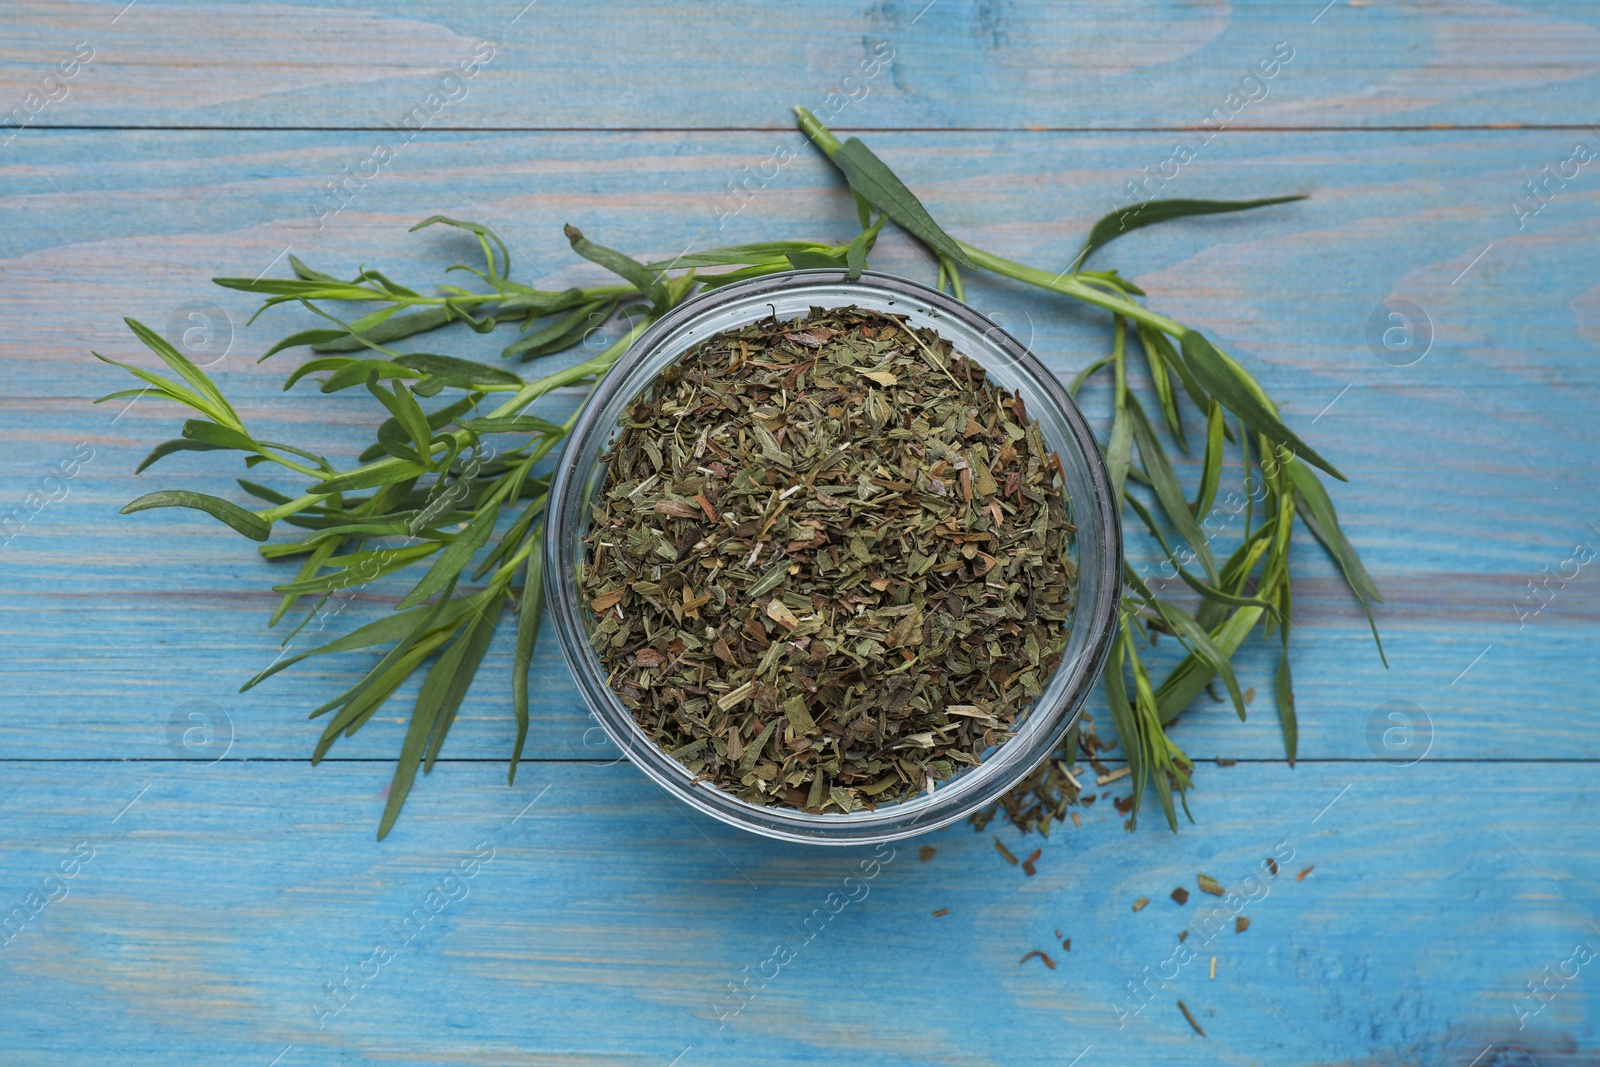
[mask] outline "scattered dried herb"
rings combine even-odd
[[[1209,974],[1209,980],[1215,980],[1217,968],[1217,957],[1213,955],[1210,959]]]
[[[1225,894],[1224,888],[1212,877],[1203,873],[1197,874],[1197,882],[1199,887],[1202,891],[1219,897]]]
[[[1269,857],[1264,861],[1272,877],[1276,877],[1279,872],[1279,867],[1277,861],[1273,858]]]
[[[1140,896],[1132,903],[1132,911],[1138,912],[1144,909],[1149,903],[1149,897]]]
[[[1178,939],[1181,943],[1185,941],[1190,932],[1186,929],[1178,934]]]
[[[950,909],[946,908],[942,908],[932,912],[932,917],[942,917],[947,915],[950,913]]]
[[[1296,881],[1299,882],[1304,881],[1307,876],[1311,873],[1314,868],[1314,864],[1304,869],[1296,875]]]
[[[1183,1001],[1181,999],[1177,1001],[1177,1005],[1185,1018],[1196,1033],[1203,1037],[1207,1036]]]
[[[1091,717],[1084,713],[1068,732],[1066,739],[1053,758],[1045,762],[995,804],[974,814],[969,821],[980,832],[998,814],[1004,814],[1013,825],[1025,832],[1037,832],[1047,838],[1053,823],[1070,816],[1075,826],[1082,825],[1078,813],[1069,810],[1073,805],[1093,803],[1094,795],[1083,795],[1083,786],[1076,773],[1077,761],[1081,753],[1091,758],[1105,746],[1098,737]]]
[[[1006,740],[1059,663],[1071,606],[1071,531],[1058,462],[1022,403],[936,334],[873,311],[817,308],[789,323],[770,318],[705,339],[663,372],[623,418],[587,539],[584,596],[602,606],[591,638],[614,691],[656,742],[697,775],[752,803],[849,812],[929,791]]]
[[[1071,951],[1071,939],[1063,939],[1061,943],[1064,951]]]
[[[1221,768],[1233,767],[1237,764],[1237,760],[1228,758],[1216,757],[1214,760],[1215,765]]]
[[[934,846],[924,845],[919,848],[918,853],[919,859],[923,862],[930,861],[936,854],[937,850]]]
[[[1013,865],[1017,865],[1019,861],[1015,855],[997,838],[994,838],[994,845],[999,854],[1009,863]]]
[[[1030,959],[1036,957],[1040,958],[1047,967],[1052,970],[1056,969],[1056,964],[1050,956],[1043,952],[1038,950],[1034,950],[1022,957],[1019,963],[1025,963]]]
[[[1247,930],[1250,924],[1250,918],[1243,916],[1238,916],[1235,920],[1235,929],[1237,934],[1241,934]]]
[[[1185,888],[1180,886],[1174,889],[1171,894],[1171,898],[1180,906],[1186,904],[1189,897],[1189,893]]]
[[[1035,864],[1043,852],[1039,849],[1035,849],[1021,864],[1023,870],[1026,875],[1031,877],[1036,874],[1036,869]]]

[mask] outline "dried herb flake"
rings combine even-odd
[[[1072,533],[1060,466],[1021,402],[935,333],[872,311],[815,308],[797,321],[764,320],[706,338],[663,372],[625,413],[592,514],[582,588],[596,616],[590,637],[614,691],[655,741],[697,776],[751,803],[848,812],[914,797],[976,764],[1009,738],[1060,662],[1071,608]]]

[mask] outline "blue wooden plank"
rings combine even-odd
[[[49,133],[12,146],[0,262],[10,301],[0,309],[0,373],[7,383],[0,492],[14,508],[83,442],[96,451],[77,478],[2,548],[0,623],[8,644],[0,756],[171,756],[170,717],[192,701],[210,702],[233,720],[237,758],[301,758],[316,729],[302,715],[350,680],[360,655],[304,665],[241,697],[236,687],[278,653],[264,626],[273,571],[226,529],[184,512],[117,516],[121,503],[156,486],[227,492],[236,470],[212,457],[178,456],[134,479],[133,463],[174,428],[179,414],[143,400],[124,415],[85,401],[123,383],[85,350],[137,356],[117,317],[127,311],[160,325],[188,299],[213,299],[233,317],[234,350],[214,368],[251,422],[286,440],[323,445],[349,458],[374,414],[370,401],[276,388],[294,355],[258,367],[251,357],[301,321],[290,312],[246,326],[250,301],[208,286],[210,274],[257,274],[288,248],[331,270],[400,262],[408,280],[431,278],[465,246],[403,230],[427,210],[491,218],[552,287],[591,277],[555,236],[565,218],[642,254],[675,255],[686,243],[849,231],[851,207],[821,163],[804,155],[718,231],[712,180],[768,149],[761,134],[443,135],[426,141],[318,232],[306,199],[366,135],[327,133]],[[1206,328],[1255,368],[1290,418],[1353,475],[1334,497],[1388,600],[1380,614],[1394,669],[1381,668],[1361,618],[1314,543],[1301,545],[1295,671],[1305,756],[1372,758],[1366,724],[1390,700],[1411,700],[1435,720],[1437,755],[1595,756],[1588,726],[1596,618],[1589,566],[1567,586],[1528,590],[1599,535],[1573,502],[1594,499],[1597,303],[1591,281],[1594,199],[1562,194],[1519,231],[1508,206],[1520,178],[1566,143],[1559,132],[1262,134],[1224,144],[1183,176],[1184,193],[1223,196],[1313,187],[1315,198],[1285,210],[1136,231],[1102,253],[1151,289],[1154,303]],[[959,234],[1033,263],[1063,262],[1131,164],[1165,145],[1156,135],[880,135],[876,143]],[[1107,343],[1103,321],[1005,286],[974,281],[971,299],[1022,333],[1057,371],[1070,374]],[[1201,704],[1176,734],[1191,755],[1272,758],[1282,752],[1270,699],[1270,655],[1249,653],[1245,681],[1263,694],[1243,726],[1224,708]],[[550,646],[539,653],[532,756],[591,757],[599,740]],[[504,640],[494,648],[446,751],[460,757],[502,759],[511,742]],[[1401,297],[1433,311],[1435,348],[1416,366],[1390,366],[1368,347],[1368,320],[1381,301]],[[397,749],[407,698],[340,747],[351,755],[387,759]],[[378,616],[402,590],[392,585],[357,599],[326,624],[331,634]],[[926,279],[927,265],[900,240],[885,240],[882,266]],[[494,342],[469,336],[454,351],[493,360]],[[1091,385],[1084,403],[1103,419],[1105,390]],[[1538,716],[1506,716],[1539,693]],[[1134,559],[1155,563],[1154,546],[1133,541]]]
[[[851,126],[886,127],[1240,127],[1592,122],[1600,33],[1594,8],[1577,0],[1413,6],[1347,2],[1284,4],[1266,0],[1200,5],[1171,0],[994,3],[966,0],[859,5],[839,0],[809,4],[705,2],[574,5],[407,0],[375,9],[357,0],[242,5],[123,3],[33,4],[8,19],[8,51],[0,101],[41,125],[88,124],[382,127],[409,121],[435,127],[782,127],[791,104],[833,108]],[[68,79],[59,74],[75,52],[92,57]]]
[[[1594,287],[1592,170],[1550,180],[1590,138],[1600,20],[1589,6],[1551,0],[1420,9],[1351,3],[886,4],[456,7],[407,1],[379,14],[333,0],[315,5],[36,4],[10,17],[0,107],[58,94],[1,152],[0,511],[52,496],[0,549],[0,637],[7,649],[0,737],[0,1063],[833,1063],[1591,1063],[1600,1041],[1581,973],[1599,947],[1592,781],[1596,612],[1590,563],[1561,579],[1594,538],[1600,289]],[[155,484],[215,490],[218,469],[188,456],[135,481],[131,464],[176,418],[143,402],[120,417],[85,401],[118,384],[84,350],[129,355],[122,312],[163,324],[187,300],[211,300],[233,317],[237,344],[217,370],[251,422],[349,454],[371,414],[360,401],[277,393],[278,368],[249,362],[288,322],[244,324],[247,303],[205,285],[210,274],[256,274],[289,249],[332,268],[399,260],[430,276],[448,250],[401,231],[432,209],[494,222],[552,287],[587,278],[556,237],[567,219],[641,254],[797,232],[847,235],[853,214],[833,175],[805,150],[743,203],[725,192],[798,137],[784,125],[790,102],[827,109],[830,87],[893,49],[836,122],[859,127],[991,127],[1011,132],[870,135],[960,235],[1017,258],[1064,265],[1089,222],[1192,147],[1158,195],[1235,196],[1312,188],[1314,200],[1279,212],[1139,232],[1105,256],[1254,367],[1294,422],[1354,476],[1335,496],[1382,589],[1391,672],[1376,664],[1363,623],[1313,544],[1299,545],[1296,678],[1305,762],[1286,769],[1268,693],[1269,649],[1242,656],[1252,721],[1201,702],[1173,732],[1193,757],[1243,757],[1198,769],[1194,828],[1121,833],[1110,787],[1051,842],[997,835],[1042,857],[1030,879],[963,825],[894,851],[814,852],[755,839],[679,810],[625,763],[610,765],[549,646],[540,655],[531,764],[506,788],[508,649],[496,645],[436,775],[422,781],[391,838],[371,841],[407,706],[403,701],[312,771],[304,710],[348,680],[359,656],[302,669],[241,697],[235,684],[277,652],[263,619],[268,569],[223,529],[175,515],[115,516],[121,502]],[[978,285],[972,295],[1067,374],[1106,345],[1103,322],[1006,287]],[[372,149],[482,39],[495,55],[342,211],[317,197]],[[770,127],[766,132],[498,135],[443,130],[480,125]],[[375,127],[375,131],[78,133],[43,128],[74,123]],[[1426,311],[1432,347],[1420,363],[1374,342],[1404,300]],[[1370,132],[1378,126],[1579,123],[1565,130]],[[330,625],[342,629],[388,610],[398,588],[355,599]],[[926,278],[928,265],[903,242],[886,241],[879,266]],[[1295,55],[1255,90],[1240,79],[1281,41]],[[95,54],[71,79],[43,80],[79,40]],[[1042,135],[1038,127],[1165,127],[1169,133]],[[1200,870],[1242,895],[1218,900],[1197,891]],[[1245,132],[1283,127],[1366,127],[1363,133]],[[1281,874],[1251,882],[1275,853]]]
[[[447,799],[414,807],[382,846],[371,841],[371,806],[388,777],[378,765],[224,767],[5,765],[6,848],[0,855],[0,903],[23,904],[83,841],[94,853],[0,949],[0,1061],[22,1065],[65,1062],[392,1063],[463,1063],[898,1064],[1144,1063],[1407,1063],[1461,1067],[1492,1045],[1490,1062],[1591,1063],[1600,1038],[1574,944],[1598,950],[1593,767],[1566,763],[1529,767],[1429,761],[1404,769],[1375,764],[1241,765],[1228,771],[1227,788],[1194,797],[1198,831],[1123,833],[1104,800],[1047,842],[999,833],[1014,851],[1042,847],[1037,876],[1027,877],[963,824],[924,838],[938,853],[924,863],[914,843],[834,852],[769,843],[683,812],[628,766],[542,765],[509,793],[493,767],[457,765]],[[1569,974],[1535,1016],[1525,983],[1543,981],[1548,969]],[[1196,884],[1203,871],[1238,897],[1208,897]],[[1181,997],[1210,1036],[1194,1035],[1175,1006]],[[1259,865],[1275,854],[1280,874],[1265,878]],[[1181,885],[1192,895],[1182,907],[1168,897]],[[1046,950],[1057,968],[1021,957]],[[349,980],[342,1003],[326,989]],[[794,958],[768,964],[781,944]]]

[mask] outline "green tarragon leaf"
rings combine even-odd
[[[182,451],[206,451],[223,450],[226,446],[211,444],[202,441],[186,439],[173,439],[158,445],[139,463],[135,470],[136,474],[141,473],[150,466],[169,455]]]
[[[819,269],[830,269],[835,270],[847,268],[846,262],[822,252],[810,251],[795,251],[787,254],[788,263],[794,270]]]
[[[564,231],[574,251],[585,258],[613,272],[635,286],[650,299],[652,305],[659,311],[664,310],[668,305],[666,290],[659,274],[621,252],[588,240],[577,228],[568,224]]]
[[[435,616],[433,605],[426,605],[384,616],[326,644],[280,659],[244,683],[240,691],[247,691],[273,675],[307,658],[317,656],[371,647],[402,639],[424,622],[435,628],[453,624],[473,605],[467,597],[453,599]]]
[[[543,541],[540,532],[534,533],[525,571],[525,582],[521,593],[514,656],[513,679],[513,699],[516,733],[508,773],[508,785],[514,784],[515,776],[521,758],[529,727],[529,678],[534,650],[539,633],[544,602]]]
[[[523,385],[524,381],[520,376],[506,369],[466,359],[429,353],[413,353],[398,357],[394,362],[398,365],[420,371],[431,376],[443,376],[473,384],[500,385]]]
[[[1162,508],[1184,541],[1199,560],[1214,585],[1218,580],[1218,570],[1207,536],[1191,511],[1175,472],[1140,405],[1130,396],[1127,403],[1134,438],[1137,443],[1142,461]]]
[[[481,615],[467,622],[463,632],[440,657],[428,674],[419,693],[397,763],[377,835],[380,841],[388,834],[413,784],[417,770],[431,747],[436,756],[437,744],[430,746],[430,740],[436,735],[440,744],[479,666],[495,628],[494,621],[486,621]]]
[[[255,451],[259,445],[246,434],[212,422],[191,419],[185,422],[182,432],[185,439],[208,445],[214,448],[249,451]]]
[[[421,464],[403,461],[380,461],[368,467],[362,468],[319,482],[308,490],[313,493],[326,494],[372,488],[401,482],[418,477],[429,472],[429,468]]]
[[[830,246],[812,241],[788,240],[737,245],[686,253],[670,261],[659,261],[645,265],[647,269],[656,271],[701,266],[781,263],[788,254],[798,252],[827,252]]]
[[[1242,211],[1305,199],[1303,195],[1286,196],[1240,201],[1193,199],[1163,199],[1146,201],[1110,212],[1095,222],[1071,268],[1076,270],[1096,250],[1123,234],[1136,229],[1179,218]]]
[[[330,558],[327,563],[340,565],[338,569],[321,575],[272,586],[274,592],[299,595],[331,592],[362,585],[388,574],[403,569],[417,560],[430,555],[441,547],[439,542],[426,541],[394,548],[382,548]]]
[[[124,321],[140,340],[187,383],[191,389],[204,398],[216,413],[212,415],[214,421],[243,433],[243,424],[226,398],[206,374],[163,338],[136,320],[125,317]]]
[[[391,317],[367,329],[361,329],[359,321],[351,325],[357,329],[355,334],[342,330],[325,331],[334,335],[326,340],[312,342],[313,351],[322,352],[345,352],[369,349],[372,344],[382,345],[441,327],[454,320],[453,314],[449,306],[439,305]]]
[[[1207,339],[1197,331],[1190,330],[1181,337],[1182,356],[1202,386],[1260,433],[1342,481],[1348,480],[1339,470],[1302,440],[1280,420],[1246,383],[1230,361],[1223,357]]]
[[[524,362],[567,349],[581,342],[593,330],[608,321],[618,305],[617,297],[587,303],[543,328],[522,338],[503,349],[502,356],[508,358],[515,356]]]
[[[498,278],[508,278],[510,271],[510,253],[503,239],[492,229],[479,223],[464,221],[441,215],[433,215],[411,227],[410,232],[415,232],[436,224],[440,224],[464,230],[476,235],[491,273]],[[500,260],[497,267],[494,252],[490,246],[490,241],[498,249]]]
[[[830,157],[844,175],[852,188],[899,226],[933,250],[968,270],[977,268],[954,239],[937,224],[920,201],[879,157],[857,138],[851,137]]]
[[[453,540],[418,583],[396,606],[396,610],[403,610],[422,602],[454,581],[475,552],[485,544],[492,533],[501,505],[497,503],[478,514],[463,532]]]
[[[463,429],[482,434],[499,433],[531,433],[543,435],[559,434],[564,431],[562,427],[540,417],[528,415],[473,418],[459,420],[458,425]]]
[[[169,507],[183,507],[201,511],[215,518],[252,540],[264,543],[270,536],[271,524],[254,513],[222,498],[194,492],[177,490],[167,490],[146,494],[125,505],[121,510],[122,515],[150,509]]]

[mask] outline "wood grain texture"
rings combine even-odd
[[[94,856],[0,952],[7,1025],[0,1033],[0,1059],[19,1067],[66,1062],[154,1064],[423,1064],[844,1064],[999,1065],[1072,1062],[1188,1066],[1196,1063],[1465,1065],[1492,1043],[1499,1063],[1590,1064],[1597,1035],[1584,972],[1518,1032],[1522,987],[1600,936],[1592,925],[1600,858],[1587,814],[1597,802],[1591,765],[1477,766],[1427,762],[1404,770],[1377,765],[1236,766],[1220,788],[1194,797],[1197,831],[1124,835],[1105,800],[1047,843],[1035,877],[1027,877],[964,824],[925,838],[938,854],[923,863],[913,843],[869,849],[815,851],[766,842],[683,811],[628,765],[542,764],[510,793],[492,767],[452,765],[456,786],[445,803],[413,806],[388,842],[374,844],[365,812],[388,780],[385,767],[344,764],[308,776],[296,767],[111,765],[83,777],[36,765],[11,771],[6,811],[23,825],[6,835],[0,902],[17,903],[85,839]],[[342,1011],[323,988],[361,970],[381,941],[396,953],[352,981]],[[781,943],[795,958],[752,979],[742,1011],[727,989],[757,973]],[[1196,873],[1207,873],[1249,903],[1200,893]],[[424,915],[408,943],[392,930],[416,909]],[[1175,1005],[1181,997],[1210,1036],[1192,1034]],[[1169,962],[1184,929],[1196,959]],[[1019,959],[1034,949],[1050,953],[1057,968]],[[1277,854],[1279,876],[1260,877],[1259,864]],[[1138,1012],[1127,983],[1149,982]],[[1181,885],[1192,894],[1182,907],[1168,897]],[[1002,832],[1013,851],[1035,845]]]
[[[0,134],[0,922],[0,1064],[859,1064],[1581,1065],[1600,1051],[1591,965],[1569,979],[1578,942],[1600,952],[1593,695],[1599,672],[1594,562],[1565,581],[1575,547],[1600,543],[1600,283],[1595,274],[1600,198],[1594,164],[1528,198],[1581,144],[1600,150],[1600,13],[1577,0],[1204,0],[885,0],[869,4],[536,4],[25,2],[5,10],[0,68]],[[496,642],[444,753],[385,843],[371,840],[414,688],[313,770],[306,710],[351,681],[360,656],[309,662],[242,696],[237,685],[279,653],[265,621],[273,570],[223,527],[174,511],[118,517],[120,504],[157,486],[229,493],[232,466],[180,455],[135,479],[132,465],[181,418],[158,404],[91,406],[124,381],[87,352],[143,360],[119,320],[128,313],[161,328],[191,300],[231,320],[233,347],[212,369],[253,427],[348,458],[375,419],[368,401],[277,390],[298,355],[253,358],[303,321],[288,311],[247,326],[251,303],[208,278],[284,271],[288,251],[337,273],[378,262],[423,285],[471,248],[405,228],[434,211],[491,222],[511,240],[521,276],[555,288],[600,276],[565,250],[563,221],[641,256],[778,236],[848,237],[855,213],[835,177],[786,125],[795,102],[862,130],[953,232],[1001,255],[1064,268],[1092,220],[1134,195],[1241,197],[1309,191],[1295,206],[1135,232],[1099,254],[1252,367],[1297,429],[1352,476],[1334,500],[1382,589],[1387,671],[1333,569],[1310,539],[1296,545],[1296,676],[1303,762],[1286,768],[1270,696],[1271,649],[1246,650],[1240,674],[1260,692],[1247,723],[1202,700],[1173,731],[1199,765],[1192,826],[1123,833],[1110,788],[1051,840],[999,838],[1042,855],[1030,879],[963,824],[872,857],[753,839],[679,808],[605,746],[549,642],[537,655],[530,761],[507,788],[509,648]],[[1109,343],[1100,315],[977,278],[968,297],[1067,375]],[[1414,365],[1370,340],[1404,301],[1423,309],[1431,348]],[[400,586],[364,592],[326,622],[327,636],[390,611]],[[333,212],[326,185],[360,169],[381,142],[395,157]],[[929,263],[902,240],[886,239],[874,266],[930,281]],[[1252,896],[1236,934],[1228,902],[1198,892],[1198,871]],[[1294,54],[1256,88],[1242,78],[1281,44]],[[443,78],[486,40],[494,54],[458,86]],[[486,360],[506,341],[464,338],[448,350]],[[1091,383],[1082,403],[1104,425],[1106,390]],[[1245,882],[1277,850],[1279,878]],[[1132,539],[1129,558],[1154,563],[1155,546]],[[1172,971],[1182,929],[1196,959]],[[53,497],[19,526],[14,509]],[[795,952],[773,977],[775,945]]]
[[[1101,128],[1191,128],[1218,110],[1235,127],[1591,123],[1600,69],[1600,15],[1582,0],[1437,0],[1428,4],[1254,0],[1183,3],[1172,0],[887,0],[804,4],[715,2],[576,4],[506,0],[468,6],[439,0],[177,4],[24,0],[9,13],[0,96],[6,109],[22,105],[49,73],[80,42],[94,51],[90,64],[33,117],[38,124],[384,127],[440,94],[429,121],[437,127],[786,128],[788,109],[797,103],[839,111],[840,125],[876,127]],[[443,76],[478,53],[491,55],[474,78],[452,86]],[[1293,57],[1265,84],[1243,82],[1277,51]],[[886,55],[893,60],[878,71],[870,59]]]
[[[801,155],[720,229],[714,213],[716,177],[770,150],[762,133],[436,135],[417,140],[345,210],[318,229],[305,207],[321,179],[362,150],[370,135],[318,133],[34,132],[8,167],[0,275],[13,299],[0,345],[8,386],[0,487],[13,507],[82,441],[96,451],[64,499],[47,507],[6,545],[0,618],[12,655],[0,685],[13,710],[0,724],[0,756],[170,756],[167,720],[181,704],[208,701],[233,719],[237,758],[301,758],[313,739],[303,714],[351,679],[360,655],[308,662],[241,697],[236,687],[279,653],[264,625],[276,571],[227,529],[185,512],[116,516],[120,504],[158,486],[229,493],[238,464],[180,455],[134,478],[135,459],[174,431],[179,413],[147,400],[122,413],[87,401],[124,383],[86,350],[141,359],[118,314],[161,324],[188,299],[215,300],[236,326],[233,350],[212,369],[249,420],[278,438],[350,456],[377,410],[368,399],[277,389],[297,354],[258,366],[251,357],[310,317],[285,310],[246,326],[251,301],[208,285],[209,275],[285,272],[284,250],[339,273],[366,262],[403,265],[402,277],[422,284],[471,249],[452,238],[404,231],[429,210],[492,220],[549,287],[597,277],[558,237],[563,220],[645,256],[759,237],[848,234],[849,200],[819,160]],[[1592,250],[1597,224],[1595,189],[1576,182],[1521,229],[1507,206],[1519,179],[1564,150],[1568,134],[1523,133],[1282,133],[1218,142],[1180,177],[1186,194],[1219,196],[1304,190],[1314,197],[1284,210],[1136,231],[1100,254],[1150,288],[1152,303],[1206,329],[1250,364],[1296,424],[1352,475],[1335,500],[1388,600],[1380,614],[1394,669],[1383,670],[1361,617],[1314,542],[1302,544],[1295,671],[1306,757],[1370,758],[1366,722],[1383,703],[1409,699],[1436,718],[1438,755],[1596,756],[1588,715],[1597,619],[1587,569],[1534,616],[1529,582],[1560,569],[1574,544],[1595,542],[1595,404],[1600,397]],[[1065,261],[1131,161],[1163,151],[1159,135],[875,134],[873,140],[955,231],[985,247],[1044,265]],[[1107,322],[1092,313],[977,278],[969,296],[1068,375],[1107,344]],[[1269,699],[1272,661],[1265,648],[1247,656],[1246,682],[1264,694],[1249,725],[1202,703],[1179,730],[1192,755],[1274,758],[1282,749]],[[533,755],[582,759],[600,742],[548,643],[538,655]],[[510,750],[509,649],[501,638],[446,750],[457,757],[498,758]],[[1410,299],[1432,313],[1434,348],[1414,367],[1391,367],[1368,347],[1368,320],[1382,300]],[[396,751],[409,694],[336,752],[382,759]],[[392,583],[318,624],[330,636],[384,612],[404,588]],[[927,279],[928,266],[902,241],[886,241],[878,266]],[[465,335],[450,350],[491,360],[504,340]],[[1091,385],[1083,401],[1103,426],[1106,390]],[[1539,716],[1507,716],[1537,691]],[[1133,541],[1134,559],[1153,564],[1156,547]],[[62,279],[94,278],[90,300]]]

